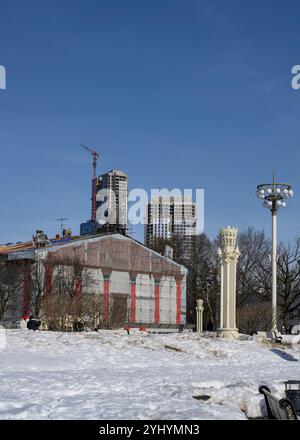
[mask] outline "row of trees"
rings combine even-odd
[[[237,324],[241,331],[250,334],[260,329],[266,329],[270,327],[271,319],[271,241],[266,236],[264,232],[251,228],[239,234],[237,242],[241,253],[237,268]],[[189,270],[187,284],[187,322],[195,324],[195,315],[196,301],[199,297],[204,300],[205,309],[204,316],[204,327],[209,330],[216,330],[217,326],[220,285],[219,269],[220,265],[217,251],[219,246],[219,238],[211,241],[204,233],[195,237],[192,246],[190,256],[186,257],[184,241],[181,237],[175,236],[170,240],[158,239],[152,247],[161,253],[166,243],[174,248],[174,260],[186,266]],[[290,325],[292,316],[298,314],[300,299],[300,238],[298,238],[293,245],[281,243],[278,250],[278,311],[280,320],[287,329]]]

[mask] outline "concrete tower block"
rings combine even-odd
[[[196,301],[197,305],[196,309],[196,313],[197,321],[196,319],[197,325],[197,331],[198,333],[202,333],[203,331],[203,313],[204,309],[203,304],[203,300],[201,299],[199,299]]]
[[[220,327],[218,331],[219,336],[230,338],[239,338],[238,330],[236,327],[236,266],[240,253],[237,246],[236,248],[237,228],[231,228],[229,226],[220,230],[221,248],[219,248],[218,253],[220,258],[221,268],[221,282]]]

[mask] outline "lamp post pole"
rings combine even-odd
[[[277,211],[275,208],[272,212],[272,330],[277,331]]]
[[[273,182],[270,184],[264,184],[258,185],[256,194],[258,198],[264,200],[263,206],[266,208],[271,210],[272,216],[272,330],[277,331],[277,210],[286,206],[286,200],[294,196],[290,184],[278,183],[275,182],[274,172],[273,175]]]

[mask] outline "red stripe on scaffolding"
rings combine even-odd
[[[104,296],[103,297],[103,317],[104,321],[107,321],[109,318],[109,278],[105,277],[103,283]]]
[[[159,323],[160,319],[160,297],[159,299],[160,293],[160,288],[159,281],[155,281],[155,322],[156,324]]]
[[[132,280],[131,283],[131,322],[135,322],[136,320],[136,280]]]
[[[75,282],[75,291],[77,299],[80,299],[82,291],[82,281],[81,279],[77,279]]]
[[[176,279],[176,304],[177,308],[176,319],[176,324],[180,324],[181,322],[181,279]]]

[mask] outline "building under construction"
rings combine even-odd
[[[42,274],[45,287],[42,292],[44,299],[43,305],[39,312],[40,318],[47,323],[47,303],[51,303],[51,297],[55,289],[54,282],[56,269],[50,262],[55,261],[62,265],[69,261],[78,261],[81,270],[89,270],[93,281],[88,290],[92,297],[97,296],[101,299],[101,309],[99,315],[102,322],[108,321],[116,311],[116,307],[124,311],[121,322],[126,322],[133,326],[160,327],[172,327],[177,328],[181,325],[186,323],[186,283],[187,269],[173,261],[171,249],[163,256],[150,249],[132,238],[118,233],[93,236],[75,237],[66,236],[62,239],[50,240],[40,231],[31,242],[15,245],[0,246],[0,258],[3,264],[21,268],[22,281],[19,287],[18,298],[14,298],[14,302],[5,314],[4,320],[19,320],[28,313],[34,313],[37,298],[36,290],[33,286],[33,277],[38,265]],[[79,298],[84,287],[79,275],[76,285],[76,294]]]

